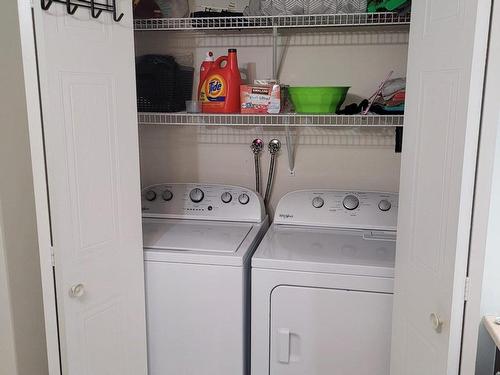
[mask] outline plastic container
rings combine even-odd
[[[198,113],[202,112],[202,104],[200,101],[196,100],[189,100],[187,101],[186,102],[186,112],[189,113]]]
[[[288,91],[295,110],[298,113],[312,113],[310,114],[334,113],[338,110],[344,101],[347,93],[350,87],[289,87]]]
[[[203,83],[200,92],[199,99],[202,103],[202,111],[205,113],[240,113],[240,92],[241,78],[238,66],[237,55],[236,49],[228,49],[228,56],[221,56],[214,62]]]

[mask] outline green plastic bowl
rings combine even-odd
[[[344,101],[347,93],[350,87],[342,87],[289,87],[289,92],[291,100],[297,113],[308,113],[312,114],[335,113],[340,107]]]

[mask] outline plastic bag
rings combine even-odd
[[[164,18],[182,18],[189,17],[189,5],[187,0],[155,0],[162,13]]]
[[[257,16],[264,15],[268,16],[283,15],[302,15],[325,14],[354,13],[361,13],[366,12],[367,6],[367,0],[250,0],[249,6],[244,9],[244,14],[248,16]]]

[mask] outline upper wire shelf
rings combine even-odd
[[[293,113],[272,115],[268,114],[259,115],[237,114],[193,114],[181,112],[179,113],[145,113],[143,112],[138,114],[138,122],[142,125],[169,125],[173,126],[177,125],[196,126],[267,126],[314,127],[323,127],[327,128],[348,127],[403,127],[404,116],[400,115],[313,115],[297,114]]]
[[[364,13],[342,14],[318,15],[291,15],[269,16],[229,17],[189,18],[166,18],[138,19],[134,20],[134,27],[136,31],[189,30],[193,31],[200,30],[248,29],[292,28],[329,27],[381,26],[400,25],[410,25],[410,14],[401,16],[396,13],[380,12],[382,13]]]

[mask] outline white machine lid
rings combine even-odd
[[[191,252],[208,253],[222,253],[231,254],[236,252],[250,232],[253,226],[252,224],[246,223],[218,222],[210,221],[147,219],[143,221],[143,240],[145,249]]]
[[[267,232],[252,259],[252,268],[259,268],[312,272],[371,276],[378,277],[394,277],[395,249],[395,232],[391,231],[341,229],[335,228],[307,227],[280,225],[274,224]]]

